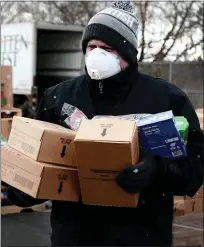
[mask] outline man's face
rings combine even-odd
[[[88,52],[96,48],[100,48],[105,50],[109,52],[120,56],[118,52],[114,49],[102,41],[98,40],[93,40],[95,39],[88,41],[86,52]],[[124,70],[129,66],[128,62],[121,57],[120,58],[120,65],[122,70]]]

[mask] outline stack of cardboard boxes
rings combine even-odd
[[[11,127],[12,120],[12,116],[14,115],[18,115],[21,116],[22,114],[21,109],[17,109],[13,107],[13,101],[12,82],[12,67],[10,66],[2,66],[0,67],[1,73],[1,132],[2,136],[6,139],[8,139]]]
[[[1,82],[1,136],[3,136],[7,141],[9,136],[11,128],[12,120],[13,115],[17,115],[21,116],[23,114],[22,113],[21,109],[17,109],[13,107],[13,101],[12,82],[12,67],[10,66],[0,66]],[[5,187],[1,186],[1,192],[2,204],[7,203],[7,200],[5,196],[7,188],[8,187]]]
[[[13,119],[11,132],[9,137],[8,144],[1,149],[1,162],[2,180],[10,185],[35,198],[58,200],[78,201],[80,192],[79,190],[78,177],[76,166],[76,159],[73,142],[75,137],[75,132],[54,124],[44,122],[16,116]]]
[[[19,116],[23,115],[22,114],[22,110],[21,109],[13,108],[11,109],[2,109],[1,112],[1,135],[7,140],[8,140],[10,133],[11,129],[12,121],[14,115]]]
[[[139,194],[130,194],[121,189],[116,183],[116,176],[119,171],[124,169],[128,165],[138,163],[139,155],[138,128],[136,122],[124,119],[111,118],[107,119],[83,120],[77,132],[70,130],[58,125],[31,119],[15,116],[12,123],[12,127],[8,142],[1,150],[1,160],[2,180],[10,185],[35,198],[52,200],[73,201],[78,201],[81,197],[83,204],[122,207],[137,207]],[[193,198],[183,197],[175,197],[175,215],[181,215],[192,212],[202,212],[203,208],[203,186]]]
[[[12,84],[12,67],[10,66],[1,66],[0,71],[1,69],[1,108],[10,109],[13,107],[13,101]]]
[[[174,199],[174,212],[176,216],[181,216],[186,214],[195,213],[203,213],[204,207],[203,192],[204,194],[203,186],[203,184],[192,198],[187,196],[175,196]]]

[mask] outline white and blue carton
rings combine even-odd
[[[185,144],[183,140],[180,135],[179,131],[175,128],[174,116],[172,111],[167,111],[161,113],[145,116],[140,118],[136,121],[138,126],[139,132],[139,136],[140,146],[154,155],[158,155],[163,157],[172,158],[172,159],[187,156]]]

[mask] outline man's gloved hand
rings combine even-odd
[[[10,186],[9,185],[7,192],[7,197],[10,202],[17,206],[22,207],[30,207],[35,205],[40,204],[46,201],[47,200],[41,199],[32,198],[31,196],[30,196],[22,192],[21,191]]]
[[[146,153],[143,151],[141,151],[141,157],[139,163],[135,164],[136,165],[131,165],[127,167],[117,175],[116,180],[117,184],[128,193],[136,193],[141,191],[145,189],[149,186],[150,186],[153,181],[155,181],[158,175],[159,169],[158,164],[157,164],[155,159],[154,158],[151,154]]]

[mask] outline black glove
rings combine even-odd
[[[154,158],[151,154],[146,153],[143,151],[141,151],[141,158],[140,162],[134,165],[131,165],[127,167],[117,175],[116,180],[117,184],[128,193],[135,193],[140,192],[149,187],[152,183],[157,177],[159,169]]]
[[[188,133],[187,148],[187,150],[188,154],[192,155],[196,155],[200,160],[203,165],[203,154],[204,144],[203,146],[204,140],[204,131],[200,129],[201,130],[194,130],[190,129]]]

